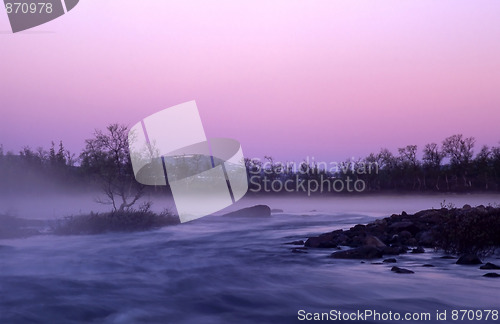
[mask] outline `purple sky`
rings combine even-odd
[[[234,1],[81,0],[78,6],[65,16],[26,32],[12,35],[5,10],[0,10],[0,141],[6,149],[17,151],[24,145],[49,147],[50,141],[62,139],[71,150],[79,151],[94,129],[116,122],[132,125],[152,113],[189,100],[196,99],[208,137],[231,137],[239,140],[247,157],[272,155],[278,160],[298,160],[306,156],[329,161],[366,155],[383,147],[394,150],[408,144],[440,143],[445,137],[457,133],[476,137],[479,144],[497,145],[500,140],[499,122],[500,116],[500,1],[415,0],[373,1],[293,1]]]

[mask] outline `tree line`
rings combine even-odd
[[[484,146],[474,155],[474,149],[476,142],[475,137],[464,137],[461,133],[446,138],[441,144],[431,143],[424,146],[420,159],[417,145],[409,145],[398,149],[396,154],[385,148],[381,149],[378,153],[371,153],[365,158],[340,162],[333,168],[331,164],[312,161],[304,161],[297,167],[292,163],[275,162],[272,157],[266,156],[264,161],[253,159],[246,159],[246,164],[250,180],[250,189],[263,188],[265,183],[269,184],[274,181],[295,183],[299,181],[315,181],[323,186],[342,180],[354,183],[359,180],[363,183],[364,191],[373,192],[388,191],[429,192],[453,192],[500,191],[500,146],[490,147]],[[348,191],[346,187],[343,191]]]
[[[284,183],[288,181],[293,185],[306,181],[316,181],[322,185],[349,180],[353,183],[363,183],[363,191],[372,192],[400,191],[419,192],[453,192],[500,191],[500,146],[490,147],[484,146],[474,155],[474,150],[476,142],[474,138],[457,134],[444,139],[441,144],[431,143],[424,146],[421,153],[416,145],[408,145],[393,153],[385,148],[362,159],[343,161],[333,169],[313,161],[305,161],[294,167],[287,163],[275,162],[272,157],[266,157],[263,161],[255,159],[245,159],[249,181],[250,192],[265,183]],[[77,155],[66,149],[62,141],[57,144],[52,142],[49,149],[24,147],[16,154],[12,152],[5,152],[0,144],[0,193],[33,192],[39,192],[63,187],[69,190],[98,189],[103,193],[99,201],[111,205],[114,210],[126,210],[136,203],[147,190],[163,193],[170,192],[169,187],[145,187],[135,182],[128,149],[128,126],[111,124],[104,130],[96,130],[90,138],[85,140],[85,148]],[[278,192],[285,192],[283,185]],[[341,191],[348,191],[348,186]]]

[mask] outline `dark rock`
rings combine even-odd
[[[375,265],[381,265],[384,263],[380,262],[373,262],[370,264]]]
[[[349,246],[354,247],[360,247],[364,245],[365,238],[364,235],[355,235],[350,239],[350,243]]]
[[[234,217],[270,217],[271,215],[271,210],[269,206],[265,205],[257,205],[251,207],[245,208],[232,212],[223,215],[223,216]]]
[[[419,232],[420,228],[416,226],[413,222],[409,221],[402,221],[398,222],[395,222],[389,226],[389,229],[400,233],[403,231],[407,231],[411,233],[412,236]]]
[[[433,234],[430,230],[428,231],[424,231],[417,234],[417,240],[419,245],[426,247],[431,247],[434,245],[435,241],[435,239]]]
[[[485,270],[500,270],[500,266],[493,264],[489,262],[484,265],[480,267],[480,269]]]
[[[385,244],[378,238],[374,236],[370,235],[368,235],[365,239],[364,244],[365,246],[380,247],[386,247],[386,244]]]
[[[402,268],[400,268],[396,266],[395,266],[391,268],[391,271],[402,274],[413,274],[414,272],[410,270]]]
[[[362,231],[364,230],[366,226],[361,224],[359,224],[355,225],[355,226],[351,228],[351,230],[356,231]]]
[[[384,263],[395,263],[398,261],[394,258],[391,258],[383,260]]]
[[[421,247],[419,245],[419,247],[412,249],[411,253],[416,254],[426,253],[425,252],[425,250]]]
[[[381,227],[385,227],[387,224],[387,223],[386,219],[378,219],[374,221],[374,224]]]
[[[440,257],[442,259],[456,259],[456,257],[447,255]]]
[[[465,254],[460,257],[456,263],[456,264],[463,265],[473,265],[482,264],[482,262],[478,257],[477,255],[473,254]]]
[[[331,242],[321,242],[319,246],[317,247],[320,248],[338,248],[338,247],[335,243]]]
[[[406,242],[405,243],[405,244],[410,246],[414,246],[418,245],[418,243],[416,239],[415,238],[411,238]]]
[[[312,237],[307,240],[304,245],[307,247],[318,248],[334,248],[338,246],[335,243],[331,241],[332,237],[328,235],[321,235],[318,237]]]
[[[308,252],[302,249],[297,248],[293,248],[292,251],[292,253],[308,253]]]
[[[482,276],[485,277],[496,278],[500,277],[500,274],[496,273],[488,273]]]
[[[408,242],[412,237],[413,236],[412,233],[406,230],[404,230],[399,233],[393,236],[393,240],[395,240],[395,242],[399,242],[402,244],[407,244]]]
[[[347,246],[351,245],[351,239],[346,235],[342,233],[342,231],[339,233],[335,234],[335,241],[338,245],[342,245]]]
[[[442,223],[443,221],[444,214],[442,211],[432,210],[428,210],[416,214],[415,216],[419,215],[419,220],[420,222],[424,222],[431,225],[438,224]],[[447,210],[444,211],[447,212]]]
[[[286,243],[284,244],[293,245],[304,245],[304,241],[302,240],[299,240],[295,241]]]
[[[400,222],[396,222],[392,223],[389,227],[390,229],[394,229],[401,230],[401,231],[414,225],[414,223],[409,221],[402,221]]]
[[[369,259],[380,258],[383,256],[382,252],[379,248],[368,246],[364,247],[361,247],[344,251],[341,251],[332,253],[330,257],[338,259]]]
[[[436,267],[434,265],[430,264],[424,264],[423,267]]]
[[[469,210],[473,208],[469,205],[469,204],[465,204],[462,208],[464,210]]]

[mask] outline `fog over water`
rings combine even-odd
[[[293,253],[293,246],[286,243],[336,229],[346,228],[404,210],[409,213],[432,207],[439,208],[443,200],[456,206],[500,203],[498,195],[452,195],[402,196],[371,196],[319,198],[263,198],[247,197],[221,213],[258,203],[285,210],[270,217],[239,218],[208,216],[195,221],[146,232],[69,236],[41,235],[24,238],[0,240],[0,323],[40,322],[45,323],[274,323],[298,323],[298,311],[317,312],[365,310],[430,313],[447,310],[449,323],[452,311],[458,309],[500,309],[498,297],[499,280],[481,277],[485,272],[475,267],[457,266],[454,260],[441,259],[442,253],[408,254],[397,256],[399,266],[413,270],[415,274],[401,275],[390,271],[392,265],[363,263],[358,260],[339,260],[328,258],[333,249],[310,249],[305,253]],[[15,210],[19,217],[51,219],[105,207],[92,203],[92,195],[46,195],[35,198],[23,197],[2,197],[0,211]],[[171,206],[171,201],[155,198],[155,210]],[[487,260],[498,264],[500,255],[492,255]],[[421,267],[427,263],[434,264],[433,268]],[[363,323],[384,323],[370,320]]]
[[[500,204],[500,194],[456,194],[390,195],[386,194],[380,195],[333,195],[329,197],[285,196],[254,196],[248,195],[239,201],[214,215],[218,215],[257,204],[265,204],[276,209],[281,209],[287,213],[295,214],[306,213],[311,214],[318,213],[341,214],[360,214],[377,217],[383,217],[402,212],[413,213],[424,209],[441,208],[441,204],[451,205],[458,207],[468,204],[472,206]],[[59,193],[33,194],[16,194],[0,196],[0,213],[8,213],[19,217],[31,219],[55,219],[67,216],[92,212],[103,212],[111,210],[111,206],[97,203],[96,198],[101,197],[102,193],[96,191],[92,193]],[[160,211],[166,208],[175,212],[175,205],[171,195],[166,194],[162,195],[145,195],[137,206],[142,202],[149,201],[153,202],[153,210]]]

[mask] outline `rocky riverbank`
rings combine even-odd
[[[447,208],[424,210],[411,215],[404,212],[364,225],[359,224],[347,230],[337,230],[314,237],[309,237],[302,248],[296,249],[296,251],[305,252],[305,248],[336,249],[329,257],[337,259],[354,259],[367,260],[385,258],[384,263],[390,263],[397,261],[390,257],[406,253],[424,253],[431,248],[434,252],[440,250],[448,254],[453,254],[458,256],[446,256],[451,259],[457,259],[456,264],[476,265],[482,264],[481,257],[494,253],[500,246],[500,208],[480,206],[476,207],[466,205],[461,208]],[[498,266],[490,262],[480,268],[486,270],[498,270]],[[394,267],[393,271],[400,273],[412,273],[398,267]],[[291,242],[297,246],[301,242]]]
[[[341,246],[356,248],[365,248],[372,247],[377,249],[381,255],[395,255],[408,252],[412,246],[411,253],[421,253],[424,248],[434,248],[457,254],[462,253],[487,253],[500,246],[500,208],[479,206],[474,208],[466,205],[462,208],[446,209],[448,208],[424,210],[411,215],[404,212],[364,225],[359,224],[347,230],[338,230],[320,235],[316,237],[310,237],[305,243],[305,247],[322,248],[335,248]]]

